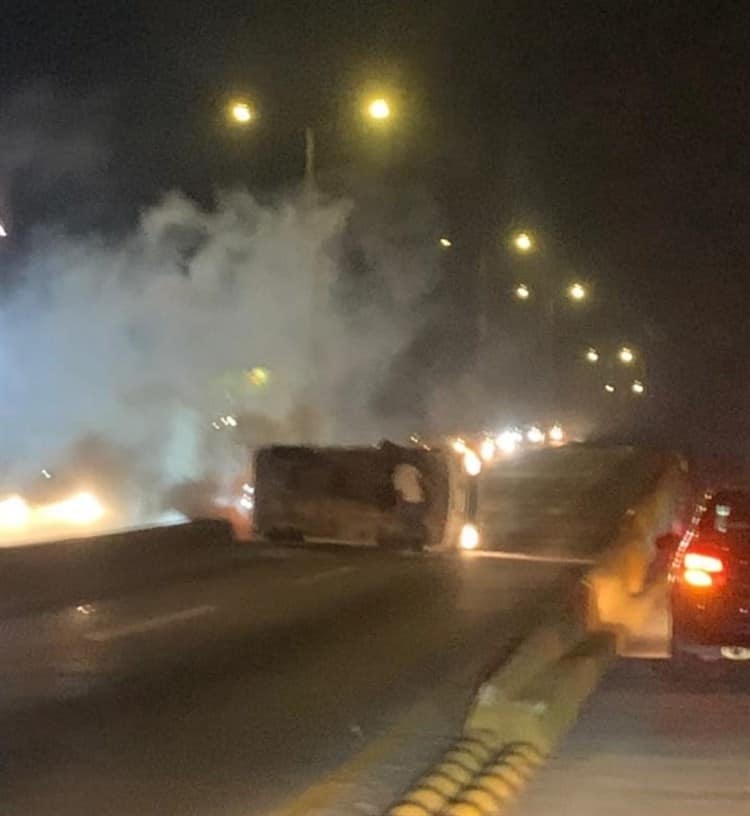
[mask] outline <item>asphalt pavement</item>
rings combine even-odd
[[[573,730],[562,742],[551,761],[542,769],[513,812],[513,816],[628,816],[635,813],[645,816],[745,816],[750,810],[750,665],[729,663],[708,664],[685,673],[676,672],[669,660],[668,618],[665,603],[648,622],[646,631],[631,645],[629,657],[619,659],[587,704]]]
[[[620,518],[654,477],[654,459],[631,451],[571,448],[548,452],[499,467],[487,475],[482,490],[484,539],[497,557],[414,556],[365,550],[253,546],[240,557],[172,574],[161,565],[155,581],[144,558],[141,585],[98,592],[69,604],[0,619],[0,786],[3,816],[166,814],[250,814],[309,812],[311,790],[323,803],[331,791],[323,782],[333,774],[366,776],[378,764],[401,757],[390,781],[397,788],[423,768],[423,758],[408,750],[409,740],[424,734],[429,714],[436,753],[456,731],[476,685],[532,628],[565,604],[587,559],[605,544]],[[363,813],[383,803],[361,802]]]

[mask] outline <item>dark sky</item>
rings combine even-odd
[[[620,304],[610,311],[614,333],[627,320],[637,341],[648,349],[654,398],[648,418],[683,443],[692,437],[730,449],[746,431],[750,403],[748,345],[750,167],[748,159],[748,12],[746,3],[699,0],[628,2],[541,2],[537,0],[383,2],[183,0],[176,2],[90,2],[5,0],[0,29],[0,114],[11,95],[39,83],[91,112],[91,125],[108,144],[106,193],[96,187],[96,206],[80,209],[92,223],[130,217],[137,207],[174,185],[202,198],[218,185],[243,180],[268,191],[298,179],[302,168],[300,133],[307,122],[319,129],[321,172],[334,178],[344,167],[375,166],[380,159],[364,152],[353,114],[362,91],[373,81],[394,93],[400,110],[379,180],[421,187],[434,197],[444,225],[465,249],[454,274],[469,275],[487,235],[504,235],[513,224],[531,224],[546,236],[547,257],[560,268],[581,270],[596,283],[600,299]],[[44,196],[31,184],[3,195],[15,221],[24,224],[71,207],[65,188]],[[251,93],[263,114],[251,139],[231,139],[217,112],[231,91]],[[56,129],[39,110],[40,128]]]

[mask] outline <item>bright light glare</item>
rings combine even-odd
[[[513,243],[516,249],[521,252],[527,252],[531,250],[533,246],[533,241],[529,233],[525,232],[519,232],[514,236]]]
[[[452,241],[446,237],[441,237],[439,240],[440,246],[444,248],[450,248],[452,245]]]
[[[571,300],[577,301],[581,301],[585,299],[587,295],[586,287],[579,282],[573,282],[568,289],[568,295]]]
[[[684,563],[685,569],[700,570],[710,573],[717,573],[722,572],[724,568],[723,563],[719,558],[698,553],[689,552],[685,556]]]
[[[249,104],[245,102],[235,102],[230,107],[230,116],[237,124],[248,124],[253,120],[254,116],[253,110]]]
[[[628,365],[632,363],[635,359],[635,355],[632,349],[626,346],[624,346],[619,349],[618,354],[618,359],[624,364]]]
[[[452,443],[453,450],[458,454],[462,454],[466,452],[467,448],[465,441],[462,438],[458,437]]]
[[[6,229],[3,223],[0,220],[0,238],[6,238],[8,234]]]
[[[464,550],[475,550],[479,545],[480,537],[478,529],[474,524],[467,523],[462,526],[460,537],[460,547]]]
[[[267,368],[260,366],[250,369],[247,373],[247,378],[251,385],[260,388],[264,387],[269,384],[270,376],[270,372]]]
[[[609,383],[605,384],[604,389],[607,393],[611,393],[610,394],[615,392],[615,386]]]
[[[631,391],[635,394],[640,395],[644,393],[645,387],[641,381],[635,380],[631,385]]]
[[[495,442],[498,448],[503,454],[512,455],[517,449],[519,442],[517,433],[511,430],[506,430],[497,435]]]
[[[590,348],[586,351],[585,358],[589,363],[597,363],[599,360],[599,354],[596,349]]]
[[[0,529],[7,529],[18,530],[24,528],[29,521],[30,511],[26,501],[18,495],[14,495],[0,501]]]
[[[555,423],[550,429],[548,435],[549,440],[554,443],[561,443],[565,440],[565,435],[563,430],[561,426]]]
[[[39,514],[42,519],[84,526],[92,524],[101,519],[105,512],[104,508],[98,499],[93,494],[83,491],[70,498],[39,509]]]
[[[702,570],[690,569],[685,571],[683,577],[685,582],[696,587],[710,587],[713,583],[712,575]]]
[[[483,461],[489,463],[494,459],[496,452],[496,448],[495,441],[489,437],[485,437],[482,441],[480,447],[480,455]]]
[[[466,473],[470,476],[477,476],[481,473],[482,467],[482,462],[479,456],[472,449],[466,449],[463,458],[463,466]]]
[[[387,100],[383,98],[377,98],[370,102],[368,109],[368,113],[371,118],[378,120],[383,120],[389,118],[391,114],[390,106]]]
[[[239,503],[242,508],[249,511],[254,509],[255,501],[255,487],[247,483],[243,483],[242,488],[242,494],[239,500]]]
[[[533,444],[542,444],[545,440],[545,435],[543,431],[539,428],[533,425],[527,432],[526,437],[529,442]]]
[[[530,291],[529,287],[525,284],[520,284],[515,287],[514,293],[516,297],[521,300],[527,300],[530,296]]]

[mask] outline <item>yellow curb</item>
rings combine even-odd
[[[387,811],[388,816],[470,816],[488,816],[499,813],[507,803],[514,799],[541,760],[540,752],[530,744],[512,743],[491,752],[483,742],[463,739],[463,743],[470,743],[476,752],[482,754],[485,760],[480,768],[458,783],[452,779],[448,785],[440,765],[421,779],[402,799]],[[457,752],[454,747],[448,754]]]

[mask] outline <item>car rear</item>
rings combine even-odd
[[[686,537],[676,554],[671,571],[671,598],[673,637],[673,653],[691,654],[708,659],[723,657],[750,658],[750,497],[735,494],[713,498],[699,521]]]

